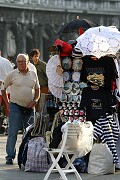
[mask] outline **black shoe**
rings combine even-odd
[[[6,159],[6,164],[13,165],[13,160],[12,159],[8,159],[7,161]]]

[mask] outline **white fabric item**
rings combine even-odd
[[[117,165],[114,167],[119,168],[120,168],[120,133],[118,139],[116,146],[116,149],[119,161],[119,164],[115,164]],[[118,114],[116,113],[114,113],[114,117],[119,128],[119,132],[120,130],[120,126],[118,118]]]
[[[120,59],[114,59],[115,65],[117,70],[118,76],[118,78],[116,80],[116,85],[119,93],[120,95]]]
[[[62,87],[59,87],[55,86],[49,82],[49,79],[48,82],[48,86],[51,93],[57,98],[61,99],[62,97]]]
[[[70,121],[69,121],[64,124],[61,128],[61,130],[64,134],[66,129],[66,128],[68,124],[72,124],[76,131],[77,136],[75,137],[78,139],[75,139],[74,135],[73,135],[69,137],[68,136],[67,142],[67,146],[68,150],[70,147],[70,149],[74,148],[78,150],[79,151],[78,156],[78,157],[82,157],[84,156],[91,151],[93,144],[93,127],[92,122],[88,121],[86,122],[82,122],[75,120],[71,123]],[[77,123],[79,128],[78,130],[76,127]]]
[[[117,125],[116,120],[115,120],[113,115],[107,115],[104,117],[101,116],[98,120],[97,118],[95,125],[94,123],[94,140],[96,140],[100,137],[102,143],[106,143],[108,146],[113,156],[113,161],[116,165],[118,162],[118,158],[116,150],[116,144],[118,140],[119,134],[119,127]]]
[[[92,150],[93,144],[93,125],[91,121],[85,121],[87,122],[82,122],[80,123],[80,127],[79,136],[78,143],[79,157],[83,157],[84,156]]]
[[[9,60],[7,60],[7,59],[0,56],[0,81],[2,81],[3,83],[4,79],[9,72],[13,70],[13,67]],[[10,93],[10,88],[7,88],[7,93]],[[1,96],[1,92],[0,90],[0,94]]]
[[[48,83],[49,91],[56,97],[61,99],[62,97],[62,89],[64,86],[63,80],[63,76],[62,72],[61,63],[60,59],[58,55],[55,55],[51,57],[48,62],[46,66],[46,72],[48,79]]]
[[[37,74],[37,70],[35,66],[31,63],[29,61],[28,66],[28,68],[33,71]]]
[[[46,73],[48,78],[49,84],[47,85],[51,84],[56,87],[61,88],[64,86],[63,79],[63,74],[59,75],[58,71],[58,67],[61,67],[61,64],[60,59],[58,55],[55,55],[51,57],[48,62],[46,66]]]
[[[116,149],[119,161],[119,164],[116,164],[116,168],[120,168],[120,134],[116,145]]]
[[[76,44],[75,48],[77,48],[82,51],[83,56],[88,55],[93,55],[99,58],[108,54],[112,54],[115,55],[116,53],[120,48],[120,33],[117,28],[111,27],[101,26],[96,27],[90,28],[87,30],[81,35],[75,40],[77,40],[77,44]]]
[[[114,173],[115,171],[115,165],[113,163],[113,158],[112,154],[109,149],[107,145],[108,144],[104,144],[100,143],[101,144],[94,144],[92,150],[90,154],[88,166],[88,173],[93,174],[99,174],[97,175],[107,174]]]

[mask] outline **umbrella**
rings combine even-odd
[[[98,27],[96,27],[88,29],[87,31],[76,39],[77,41],[77,43],[75,47],[76,48],[80,49],[83,55],[83,56],[88,55],[92,55],[98,57],[96,58],[101,58],[99,57],[104,56],[110,54],[115,55],[120,48],[120,33],[116,27],[108,26],[110,27],[100,26]]]
[[[74,20],[62,26],[61,28],[56,35],[56,36],[61,34],[64,33],[78,32],[81,27],[83,31],[84,31],[90,28],[90,27],[94,27],[99,26],[98,24],[91,21],[87,19],[81,19],[83,20],[79,19],[75,19],[77,20]]]
[[[61,88],[59,87],[63,87],[63,77],[62,73],[63,72],[59,73],[61,65],[60,59],[58,55],[55,55],[51,57],[48,62],[46,66],[46,72],[48,79],[48,84],[51,84],[55,86]]]

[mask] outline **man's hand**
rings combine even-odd
[[[35,102],[34,100],[30,102],[27,106],[27,108],[34,108],[36,104],[36,100]]]

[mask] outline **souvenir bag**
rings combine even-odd
[[[51,165],[51,160],[49,155],[46,150],[45,151],[46,145],[45,138],[43,137],[36,137],[32,139],[31,139],[28,144],[27,159],[25,166],[25,171],[38,172],[47,172]]]
[[[27,127],[22,139],[22,141],[20,145],[18,150],[18,154],[17,159],[19,168],[24,170],[25,164],[27,160],[27,153],[28,147],[28,143],[30,139],[34,138],[34,136],[31,136],[31,133],[34,127],[34,124],[33,124],[31,125],[30,125]]]
[[[50,122],[49,114],[43,115],[45,114],[39,113],[38,117],[35,117],[35,120],[34,127],[31,133],[32,136],[41,136],[45,137],[46,132],[49,128],[49,120]]]
[[[46,132],[49,128],[49,124],[50,118],[48,112],[47,114],[46,103],[46,98],[44,93],[41,93],[40,104],[40,111],[35,117],[34,129],[33,130],[31,133],[32,136],[41,136],[45,137]]]
[[[66,145],[66,149],[69,150],[76,150],[76,148],[79,152],[79,153],[78,157],[82,157],[84,156],[91,151],[93,144],[93,126],[91,122],[89,121],[87,122],[82,122],[78,125],[80,126],[76,126],[76,124],[72,123],[70,124],[75,128],[77,136],[73,137],[74,136],[68,136]]]
[[[93,174],[100,174],[98,175],[107,174],[114,173],[115,171],[115,165],[113,163],[113,158],[112,154],[109,149],[107,145],[107,144],[100,143],[96,144],[98,143],[94,144],[92,150],[90,154],[88,166],[88,173]]]
[[[80,128],[78,142],[78,148],[77,148],[79,151],[79,157],[83,157],[84,156],[92,150],[93,144],[93,125],[91,121],[87,121],[85,122],[81,122],[80,124]]]
[[[53,136],[53,132],[55,128],[56,127],[61,123],[65,122],[65,120],[62,116],[60,112],[57,112],[54,117],[54,119],[52,125],[51,130],[46,132],[46,141],[48,146],[50,145],[48,144],[52,141],[53,137],[52,134]]]

